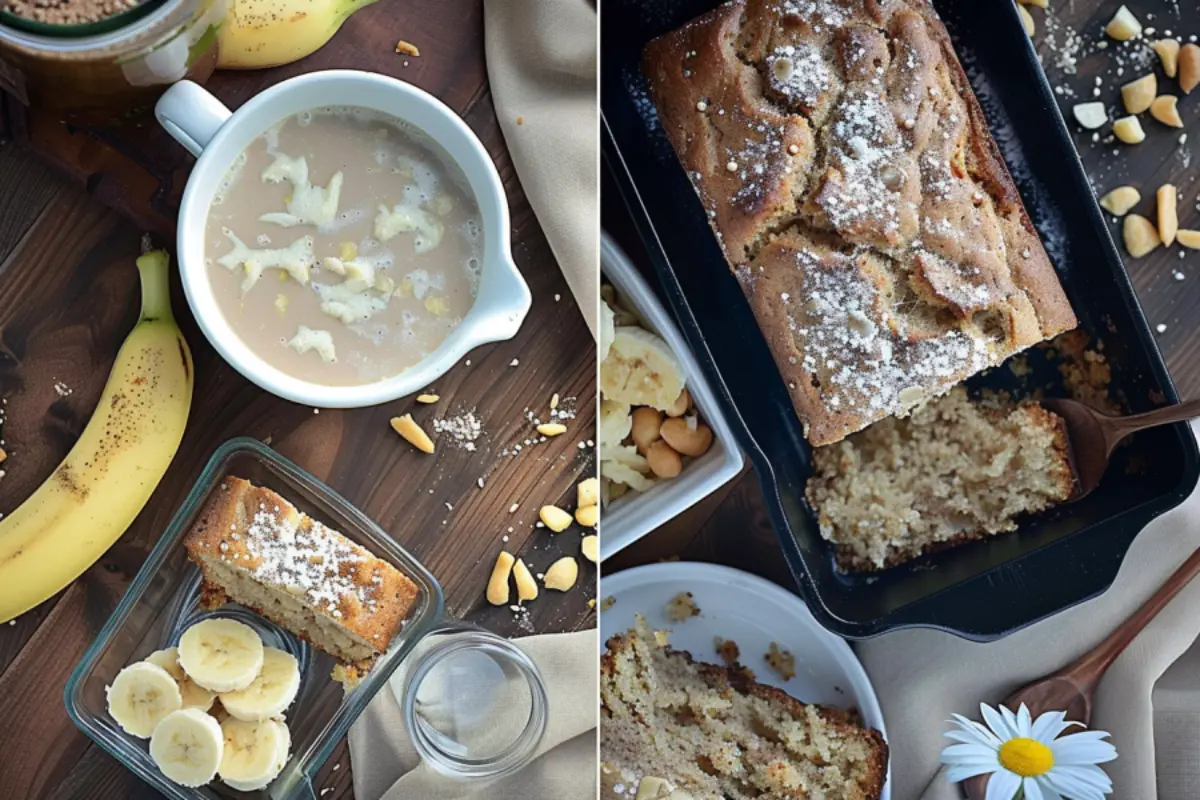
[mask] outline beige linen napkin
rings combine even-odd
[[[593,6],[584,0],[485,0],[485,40],[488,74],[500,124],[518,176],[586,322],[595,336],[598,307],[599,223],[599,120],[597,78],[597,18]]]
[[[939,757],[951,712],[977,719],[979,702],[997,703],[1019,687],[1064,667],[1089,650],[1141,605],[1196,548],[1200,547],[1200,494],[1195,493],[1181,506],[1150,524],[1135,540],[1112,587],[1101,596],[997,642],[978,645],[935,631],[902,631],[857,644],[856,649],[872,679],[882,705],[892,752],[893,798],[902,799],[947,800],[961,795],[939,772]],[[1115,662],[1098,688],[1091,727],[1108,731],[1120,757],[1104,766],[1114,783],[1113,797],[1119,800],[1193,800],[1199,796],[1197,772],[1200,751],[1200,674],[1181,668],[1174,684],[1190,687],[1188,691],[1156,691],[1156,682],[1195,644],[1200,632],[1200,579],[1188,585]],[[1200,664],[1200,654],[1191,654],[1193,664]]]
[[[420,761],[404,728],[401,711],[392,691],[386,687],[377,694],[350,730],[349,739],[355,794],[357,800],[456,800],[479,797],[489,800],[528,800],[532,798],[553,798],[557,800],[594,800],[596,793],[597,755],[597,720],[599,704],[599,643],[595,629],[571,633],[533,636],[513,642],[535,662],[546,684],[549,704],[548,728],[534,761],[512,777],[484,783],[456,781],[439,774]],[[403,671],[413,659],[411,655],[396,673],[403,679]]]

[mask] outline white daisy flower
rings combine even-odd
[[[1086,731],[1058,737],[1067,727],[1083,725],[1065,721],[1064,711],[1045,712],[1034,721],[1024,703],[1015,714],[1003,705],[997,709],[981,703],[980,710],[986,725],[953,714],[958,729],[944,735],[958,744],[946,746],[941,755],[941,762],[950,767],[946,779],[955,783],[980,775],[990,774],[985,800],[1012,800],[1015,796],[1029,800],[1101,800],[1112,791],[1111,780],[1098,765],[1116,759],[1117,753],[1104,731]]]

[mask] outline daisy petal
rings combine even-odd
[[[1062,795],[1078,800],[1103,800],[1104,795],[1112,791],[1111,779],[1098,767],[1060,766],[1055,765],[1045,777],[1052,787]]]
[[[985,704],[981,704],[980,709],[985,722],[994,734],[999,738],[1001,742],[1014,738],[1015,733],[1010,730],[1001,713],[995,709]]]
[[[1106,737],[1107,733],[1099,731],[1089,731],[1059,738],[1049,744],[1055,763],[1067,766],[1079,766],[1106,763],[1117,758],[1116,748],[1108,741],[1103,741],[1101,737]]]
[[[1019,708],[1016,716],[1016,720],[1018,731],[1021,737],[1026,738],[1032,738],[1032,721],[1030,712],[1026,705],[1022,703]]]
[[[982,759],[989,759],[994,762],[998,761],[996,751],[978,743],[964,743],[946,746],[942,751],[943,759],[948,763],[955,763],[959,760]]]
[[[971,732],[959,730],[944,732],[943,736],[953,741],[961,743],[977,744],[987,747],[993,751],[997,751],[997,746],[981,741],[981,737],[975,732]]]
[[[946,775],[947,781],[951,783],[957,783],[979,775],[989,774],[995,771],[997,765],[975,764],[977,765],[956,765],[947,770]]]
[[[1050,711],[1039,716],[1032,726],[1032,738],[1047,744],[1059,736],[1067,726],[1065,722],[1065,712],[1059,711]]]
[[[1011,734],[1008,738],[1019,738],[1021,735],[1017,721],[1016,716],[1008,707],[1001,705],[998,709],[1008,727]]]
[[[1024,795],[1024,800],[1044,800],[1044,796],[1039,785],[1033,778],[1025,778],[1022,782],[1022,788]]]
[[[1002,741],[986,727],[980,723],[969,720],[960,715],[954,714],[954,720],[965,732],[976,734],[979,740],[985,742],[997,750],[1001,746]]]
[[[1021,785],[1021,778],[1014,773],[1004,770],[992,774],[987,786],[985,800],[1012,800],[1017,790]]]
[[[1039,789],[1042,793],[1043,800],[1063,800],[1062,796],[1051,786],[1045,776],[1039,776],[1033,779],[1038,785]]]

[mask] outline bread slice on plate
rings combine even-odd
[[[602,782],[611,796],[667,798],[677,800],[872,800],[880,797],[887,773],[888,746],[879,732],[860,725],[851,713],[834,708],[802,703],[780,689],[758,683],[748,669],[695,662],[688,652],[672,650],[663,637],[648,630],[639,616],[639,627],[610,638],[601,660],[601,740]]]

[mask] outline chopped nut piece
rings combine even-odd
[[[399,417],[392,418],[390,422],[392,428],[403,438],[419,450],[428,454],[434,453],[434,444],[430,438],[413,419],[410,413]]]
[[[1151,116],[1160,122],[1169,126],[1179,128],[1183,128],[1183,122],[1177,108],[1178,97],[1168,95],[1162,95],[1154,99],[1150,107]]]
[[[1112,127],[1114,135],[1123,142],[1129,144],[1136,144],[1141,142],[1146,138],[1137,116],[1128,116],[1119,119],[1114,122]]]
[[[566,426],[559,423],[544,423],[536,427],[536,430],[542,435],[549,437],[554,437],[566,432]]]
[[[1189,94],[1200,81],[1200,46],[1192,42],[1183,46],[1178,57],[1178,77],[1180,88],[1185,94]]]
[[[773,670],[786,682],[796,675],[795,658],[793,654],[780,648],[776,641],[771,641],[769,651],[764,657]]]
[[[677,623],[683,622],[692,617],[700,616],[701,610],[695,602],[691,592],[680,592],[671,599],[666,605],[664,611],[666,617],[670,622]]]
[[[581,526],[595,528],[599,520],[599,509],[598,505],[590,505],[577,508],[575,515],[575,519]]]
[[[1133,186],[1121,186],[1111,191],[1102,197],[1099,202],[1102,208],[1119,217],[1123,216],[1131,210],[1141,199],[1140,193]]]
[[[420,51],[416,46],[404,40],[399,40],[395,47],[395,53],[415,57],[420,56]]]
[[[1077,103],[1073,108],[1073,114],[1080,125],[1087,129],[1097,129],[1103,126],[1108,120],[1106,105],[1102,102]]]
[[[599,501],[599,480],[595,477],[591,477],[580,482],[577,486],[577,506],[581,507],[597,505]]]
[[[440,396],[436,394],[422,394],[417,396],[416,401],[423,404],[432,404],[438,402]]]
[[[564,510],[552,505],[545,505],[539,511],[539,517],[544,524],[554,532],[561,532],[570,526],[572,520],[572,516]]]
[[[1121,88],[1121,94],[1124,107],[1129,114],[1139,114],[1150,108],[1157,94],[1157,79],[1154,73],[1150,73],[1134,81],[1124,84]]]
[[[0,463],[3,463],[7,459],[7,455],[6,451],[2,448],[0,448]]]
[[[511,554],[502,550],[498,556],[487,587],[486,596],[489,603],[498,606],[506,605],[509,600],[509,580],[515,560]]]
[[[1030,13],[1025,9],[1023,5],[1017,5],[1017,9],[1019,16],[1027,34],[1031,37],[1035,36],[1036,28],[1035,21]]]
[[[1139,20],[1130,12],[1126,6],[1122,5],[1105,28],[1106,35],[1119,41],[1131,40],[1141,34],[1142,26]]]
[[[1200,249],[1200,230],[1184,229],[1179,229],[1176,234],[1176,241],[1181,245],[1190,249]]]
[[[517,589],[518,601],[522,602],[536,599],[538,595],[538,586],[532,575],[523,560],[517,559],[513,568],[513,575]]]
[[[599,537],[595,535],[590,535],[583,538],[581,542],[581,552],[588,560],[594,563],[598,563],[599,557]]]
[[[554,562],[546,571],[542,584],[548,589],[566,592],[575,585],[578,575],[578,564],[572,556],[565,556]]]
[[[686,413],[691,407],[691,399],[690,394],[686,388],[684,388],[672,406],[666,412],[667,417],[679,417]]]
[[[1174,39],[1162,39],[1153,43],[1152,47],[1159,56],[1165,75],[1170,78],[1175,78],[1177,74],[1178,57],[1180,50],[1180,45],[1178,41]]]
[[[1124,243],[1129,254],[1135,258],[1140,258],[1148,254],[1160,245],[1161,241],[1157,231],[1152,223],[1143,216],[1136,214],[1129,214],[1124,218],[1123,227],[1123,235]]]
[[[1158,189],[1156,197],[1157,201],[1157,217],[1159,238],[1165,246],[1170,246],[1175,240],[1178,227],[1177,204],[1177,188],[1171,184],[1165,184]]]
[[[554,393],[551,398],[549,406],[551,410],[557,409],[559,402],[559,393]]]

